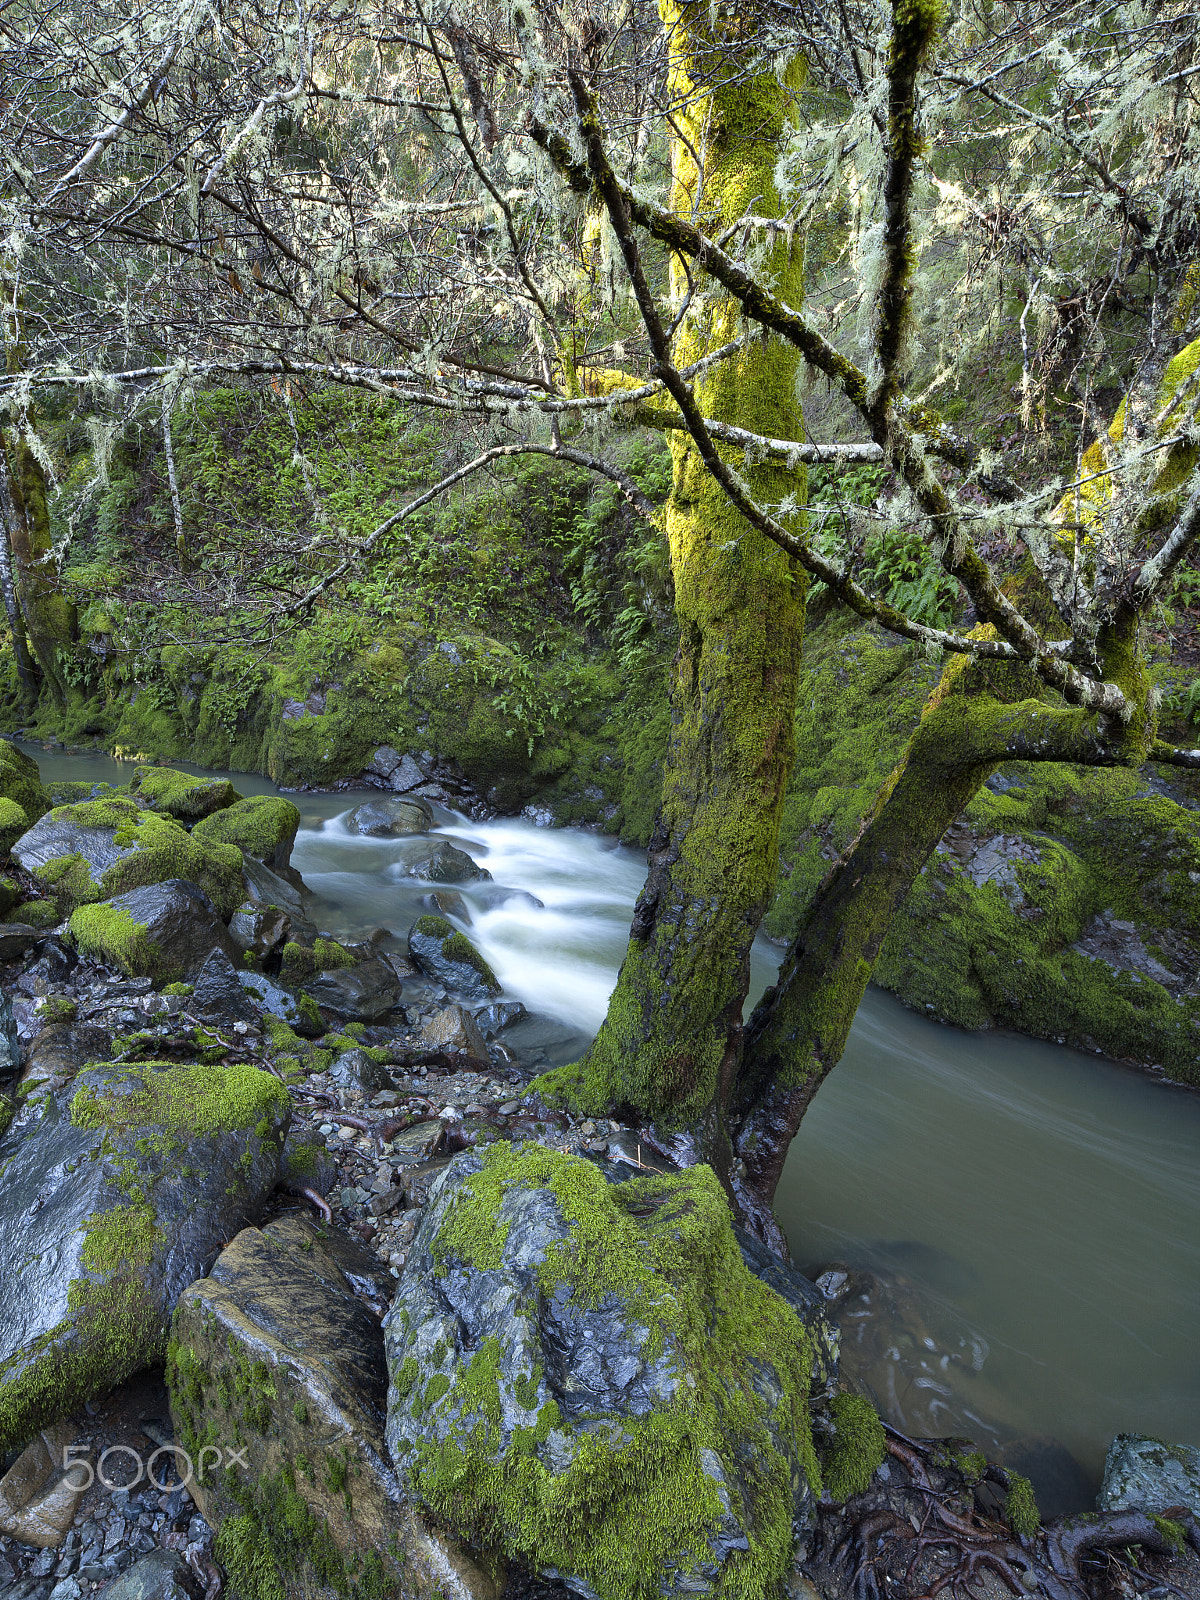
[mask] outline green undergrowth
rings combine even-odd
[[[675,1377],[673,1398],[642,1415],[569,1425],[549,1397],[538,1405],[541,1374],[532,1373],[501,1403],[499,1350],[486,1340],[450,1381],[412,1384],[404,1403],[423,1429],[408,1465],[415,1490],[438,1520],[484,1548],[501,1548],[536,1568],[550,1566],[582,1576],[605,1600],[631,1600],[656,1593],[664,1570],[677,1562],[684,1574],[705,1564],[707,1542],[723,1516],[721,1494],[704,1461],[719,1460],[727,1483],[749,1482],[749,1549],[724,1561],[715,1593],[748,1599],[773,1592],[791,1558],[795,1477],[821,1485],[807,1418],[812,1352],[808,1335],[788,1306],[748,1272],[734,1239],[724,1194],[706,1167],[610,1186],[592,1164],[540,1147],[489,1147],[482,1166],[459,1190],[432,1245],[436,1260],[479,1272],[499,1265],[509,1236],[504,1199],[516,1187],[545,1187],[571,1230],[570,1240],[554,1244],[536,1268],[545,1295],[565,1292],[581,1306],[617,1309],[645,1330],[643,1357],[666,1360]],[[768,1358],[782,1390],[770,1411],[751,1383],[750,1355]],[[516,1402],[528,1414],[502,1449],[502,1421]],[[407,1367],[399,1366],[396,1382],[402,1391]],[[438,1421],[452,1407],[453,1422]]]

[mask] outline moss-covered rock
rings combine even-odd
[[[275,1077],[251,1067],[170,1066],[152,1061],[133,1068],[99,1067],[83,1072],[69,1090],[28,1096],[0,1144],[4,1188],[0,1203],[0,1252],[6,1267],[0,1286],[0,1452],[25,1440],[40,1426],[165,1355],[169,1313],[185,1287],[206,1270],[219,1243],[256,1216],[275,1184],[290,1117],[288,1092]]]
[[[7,915],[18,902],[21,892],[19,886],[14,879],[8,876],[0,876],[0,917]]]
[[[770,1594],[782,1578],[821,1481],[807,1422],[814,1347],[804,1323],[742,1261],[719,1183],[707,1168],[610,1184],[594,1164],[537,1146],[498,1146],[456,1157],[429,1207],[385,1325],[389,1369],[388,1444],[416,1499],[444,1526],[487,1549],[502,1550],[538,1570],[554,1569],[608,1600],[697,1590],[748,1599]]]
[[[166,1375],[177,1436],[202,1467],[192,1491],[217,1534],[217,1553],[240,1594],[254,1600],[293,1595],[363,1600],[402,1594],[412,1600],[452,1594],[463,1600],[492,1600],[497,1587],[482,1570],[399,1501],[383,1435],[387,1374],[377,1316],[363,1301],[373,1290],[377,1307],[391,1297],[390,1279],[376,1256],[341,1233],[287,1217],[239,1234],[219,1258],[212,1273],[185,1291],[173,1320]]]
[[[410,953],[420,968],[432,977],[470,999],[487,999],[501,992],[501,986],[486,960],[466,936],[442,916],[426,915],[418,919],[409,930],[408,945]]]
[[[16,804],[24,812],[29,827],[50,808],[50,798],[41,780],[36,762],[9,740],[0,738],[0,796]]]
[[[13,857],[37,878],[54,899],[62,915],[68,915],[75,907],[119,896],[135,888],[180,878],[196,884],[207,894],[223,917],[229,916],[244,898],[241,852],[232,846],[212,841],[197,841],[171,817],[141,808],[133,799],[116,797],[54,808],[16,842]]]
[[[25,811],[18,803],[0,795],[0,859],[6,858],[16,840],[29,829],[29,820]]]
[[[164,766],[145,766],[137,768],[129,790],[152,810],[166,814],[182,822],[193,823],[231,806],[242,799],[229,780],[200,778],[188,773]]]
[[[240,800],[197,823],[193,830],[193,838],[234,846],[277,871],[288,865],[300,822],[300,811],[291,801],[278,796],[253,796]]]
[[[108,902],[80,905],[71,916],[68,932],[81,952],[130,976],[150,976],[160,987],[197,977],[214,948],[237,962],[241,955],[207,897],[193,884],[178,880],[148,885]]]

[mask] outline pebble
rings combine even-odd
[[[330,1122],[325,1122],[320,1125],[318,1131],[321,1137],[328,1138],[333,1134],[334,1130],[333,1126]]]
[[[343,1126],[338,1130],[337,1137],[343,1141],[348,1141],[353,1139],[357,1130],[351,1127]]]

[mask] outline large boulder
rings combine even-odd
[[[54,808],[13,845],[13,857],[45,887],[65,917],[77,906],[114,898],[136,888],[173,879],[185,879],[200,886],[225,918],[244,900],[241,852],[227,844],[197,840],[169,816],[143,809],[130,799],[119,797]]]
[[[442,916],[426,915],[418,919],[409,930],[408,943],[410,954],[422,971],[470,1000],[486,1000],[500,993],[501,986],[485,959],[465,935],[456,929]]]
[[[235,846],[245,855],[260,861],[276,871],[288,866],[301,819],[299,810],[292,802],[281,797],[261,795],[243,799],[197,823],[193,830],[193,838]]]
[[[372,837],[406,836],[426,833],[433,826],[433,814],[431,805],[421,797],[413,796],[404,799],[384,797],[363,803],[349,814],[346,825],[349,832]]]
[[[387,1377],[378,1311],[390,1296],[392,1279],[375,1256],[339,1232],[288,1217],[239,1234],[218,1259],[211,1274],[184,1292],[173,1320],[167,1379],[177,1437],[203,1467],[192,1492],[217,1533],[216,1552],[241,1593],[313,1596],[402,1594],[412,1600],[490,1600],[496,1589],[489,1577],[406,1505],[384,1441]],[[215,1437],[225,1448],[202,1456],[205,1445]]]
[[[317,972],[304,983],[305,992],[323,1009],[336,1017],[365,1022],[372,1022],[387,1015],[399,1003],[401,986],[393,968],[381,959],[371,956],[352,965]]]
[[[165,1355],[167,1324],[178,1295],[207,1267],[220,1243],[258,1216],[276,1181],[291,1114],[288,1092],[275,1077],[251,1067],[151,1064],[89,1068],[66,1090],[27,1097],[0,1143],[0,1256],[5,1268],[0,1284],[0,1453],[29,1438],[38,1427]]]
[[[6,738],[0,738],[0,795],[23,813],[26,819],[26,829],[51,807],[50,797],[40,778],[37,763]],[[11,816],[12,812],[4,812],[2,816]]]
[[[490,881],[491,875],[488,870],[479,866],[469,855],[446,840],[429,840],[417,847],[409,848],[395,870],[402,875],[429,882],[451,884],[478,880]]]
[[[1119,1434],[1114,1439],[1107,1454],[1102,1485],[1096,1503],[1098,1512],[1108,1512],[1136,1508],[1159,1514],[1172,1507],[1184,1507],[1200,1518],[1200,1447],[1168,1444],[1160,1440],[1136,1434]]]
[[[810,1519],[821,1480],[807,1421],[816,1343],[811,1327],[743,1265],[720,1184],[707,1167],[610,1183],[594,1164],[536,1145],[499,1145],[457,1156],[436,1185],[385,1323],[389,1376],[387,1440],[410,1497],[449,1531],[606,1600],[655,1595],[766,1593],[788,1570],[796,1540]]]
[[[68,929],[80,951],[132,976],[149,976],[159,985],[183,979],[191,980],[200,972],[214,948],[240,963],[241,955],[208,897],[192,881],[170,880],[130,891],[106,903],[82,905],[72,915]]]
[[[167,814],[181,822],[194,823],[242,799],[229,780],[197,777],[172,768],[160,766],[143,766],[137,768],[129,789],[150,809]]]

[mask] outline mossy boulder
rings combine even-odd
[[[470,1000],[485,1000],[500,993],[501,985],[485,959],[466,936],[442,916],[426,915],[418,919],[409,930],[408,943],[410,954],[422,971]]]
[[[418,1600],[454,1595],[460,1600],[492,1600],[498,1588],[479,1567],[402,1503],[384,1439],[387,1376],[377,1312],[390,1297],[392,1281],[376,1256],[342,1233],[293,1217],[241,1232],[218,1258],[211,1274],[186,1289],[175,1312],[166,1368],[176,1435],[202,1467],[192,1491],[217,1536],[216,1552],[238,1591],[250,1597],[297,1595],[355,1600],[394,1594]],[[212,1439],[223,1441],[225,1451],[203,1453]],[[241,1461],[224,1465],[231,1450]]]
[[[275,1185],[291,1113],[288,1092],[275,1077],[248,1066],[176,1066],[151,1061],[134,1067],[89,1068],[68,1089],[26,1097],[0,1144],[0,1257],[6,1265],[0,1285],[0,1452],[25,1441],[45,1422],[61,1416],[145,1366],[165,1358],[170,1313],[183,1290],[206,1269],[221,1242],[258,1217]]]
[[[772,1593],[789,1567],[796,1538],[809,1522],[821,1481],[808,1424],[815,1339],[791,1307],[748,1270],[739,1252],[720,1185],[707,1167],[610,1183],[596,1165],[535,1145],[496,1145],[455,1158],[434,1193],[385,1323],[389,1376],[387,1440],[413,1500],[453,1533],[608,1600],[697,1592],[748,1599]]]
[[[291,801],[275,796],[253,796],[239,801],[197,823],[193,830],[193,838],[233,846],[277,871],[288,866],[301,819],[299,810]]]
[[[169,815],[181,822],[194,823],[239,802],[242,798],[229,780],[202,778],[166,766],[143,766],[137,768],[130,789],[149,809]]]
[[[24,812],[29,827],[50,808],[50,797],[41,781],[37,763],[8,739],[0,738],[0,796],[16,804]]]
[[[16,801],[0,795],[0,859],[7,857],[13,844],[29,829],[29,819],[23,808]]]
[[[197,840],[170,816],[143,809],[130,798],[117,797],[53,808],[14,844],[13,857],[39,880],[65,917],[76,907],[119,896],[135,888],[180,878],[200,886],[225,918],[244,900],[241,852],[231,845]]]
[[[8,876],[0,876],[0,917],[5,916],[19,901],[21,891],[19,886],[14,879]]]
[[[69,934],[82,953],[132,976],[149,976],[159,987],[197,977],[214,949],[240,963],[241,955],[208,897],[197,886],[184,880],[148,885],[107,902],[79,906],[70,918]]]

